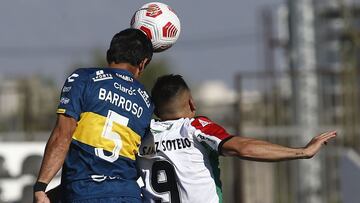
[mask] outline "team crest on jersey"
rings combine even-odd
[[[204,127],[210,124],[211,122],[206,121],[199,119],[198,118],[200,125],[201,123],[202,127]]]
[[[106,80],[113,79],[112,75],[108,73],[104,73],[104,71],[103,70],[100,70],[96,71],[96,76],[93,78],[92,78],[94,82],[96,82]]]

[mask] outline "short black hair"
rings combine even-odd
[[[162,112],[162,107],[164,107],[180,92],[184,90],[190,91],[188,90],[190,90],[188,86],[181,75],[177,75],[169,74],[170,75],[165,75],[158,78],[155,83],[151,91],[151,98],[154,104],[155,108],[154,114],[155,113],[158,117],[160,112]]]
[[[146,58],[148,58],[150,62],[153,54],[153,49],[152,44],[150,40],[141,30],[130,28],[128,28],[114,35],[111,41],[109,49],[107,51],[107,61],[109,64],[114,63],[129,63],[134,66],[138,65]]]

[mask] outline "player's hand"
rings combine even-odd
[[[313,138],[307,145],[304,150],[305,154],[306,154],[306,158],[312,158],[320,149],[322,145],[326,145],[328,141],[329,140],[335,137],[336,137],[336,131],[332,131],[330,132],[326,132],[319,135]]]
[[[41,191],[36,192],[34,194],[34,198],[33,202],[36,203],[50,203],[50,201],[45,192]]]
[[[58,185],[58,186],[46,192],[46,194],[51,203],[61,203],[61,199],[62,189],[61,185]]]

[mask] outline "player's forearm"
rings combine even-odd
[[[45,151],[41,167],[38,178],[38,181],[46,183],[49,183],[51,180],[61,168],[64,161],[70,145],[72,138],[72,134],[76,126],[76,122],[69,120],[70,118],[60,115],[58,119],[57,124],[54,129],[46,145]]]
[[[303,148],[291,148],[275,144],[265,141],[249,138],[235,137],[228,141],[230,143],[225,143],[223,147],[223,151],[225,155],[236,156],[245,159],[259,161],[264,161],[268,162],[277,161],[308,158],[308,156]]]
[[[245,146],[242,151],[243,151],[242,157],[253,160],[262,161],[278,161],[295,159],[299,159],[306,158],[307,156],[303,148],[292,148],[286,147],[279,145],[270,143],[265,141],[257,140],[249,140],[245,145]]]
[[[60,130],[55,128],[46,146],[46,147],[43,160],[38,179],[38,181],[46,183],[49,183],[51,180],[56,174],[60,169],[63,163],[70,144],[69,140],[67,140],[61,139],[60,132]]]

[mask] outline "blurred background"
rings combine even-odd
[[[171,49],[154,55],[151,66],[141,80],[149,90],[157,76],[168,73],[182,74],[191,86],[200,113],[207,116],[225,127],[230,133],[263,139],[276,143],[294,147],[302,147],[314,136],[328,130],[337,130],[339,136],[320,151],[313,159],[276,163],[260,163],[221,157],[221,162],[224,202],[257,203],[360,203],[360,89],[360,0],[260,0],[197,1],[183,0],[179,1],[162,1],[175,9],[182,23],[182,28],[179,40]],[[0,203],[32,202],[32,185],[38,172],[45,143],[55,122],[55,112],[63,81],[75,68],[105,66],[105,52],[113,35],[117,32],[128,27],[130,19],[135,10],[148,1],[84,0],[71,1],[14,0],[0,1]],[[60,182],[58,175],[49,186],[53,187]]]

